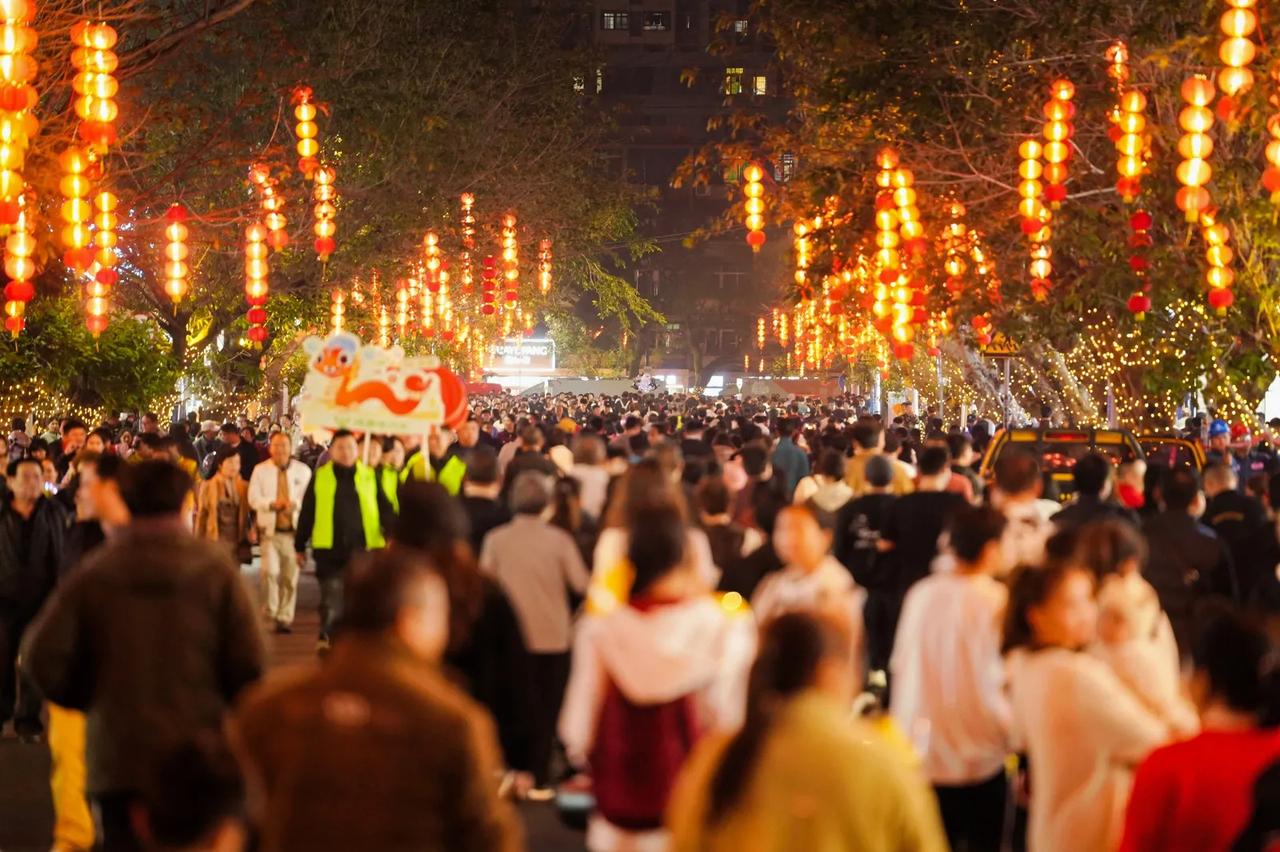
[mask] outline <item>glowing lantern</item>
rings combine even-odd
[[[280,251],[288,245],[287,218],[283,212],[285,201],[283,195],[279,192],[277,179],[270,176],[269,168],[264,165],[256,164],[250,167],[250,180],[257,188],[260,198],[261,207],[264,214],[262,221],[268,232],[266,240],[273,250]]]
[[[118,116],[118,107],[114,100],[119,85],[112,74],[118,66],[118,58],[113,49],[117,41],[117,32],[107,24],[82,21],[71,28],[71,41],[77,46],[72,52],[72,63],[78,72],[71,83],[76,96],[74,107],[79,120],[78,135],[97,155],[103,156],[117,140],[115,122]]]
[[[36,269],[32,260],[36,241],[29,230],[26,213],[21,211],[5,242],[4,269],[10,280],[4,287],[5,309],[5,328],[15,337],[21,332],[25,324],[24,317],[27,303],[34,298],[34,286],[30,283]]]
[[[314,220],[313,231],[315,236],[314,247],[320,262],[325,264],[336,248],[335,234],[336,230],[336,191],[334,184],[336,174],[334,168],[326,165],[317,167],[311,175],[314,181],[313,196],[315,203],[313,210]]]
[[[750,163],[742,171],[744,182],[743,190],[745,198],[744,202],[745,224],[748,232],[746,238],[754,253],[758,252],[766,240],[763,229],[765,224],[764,215],[765,208],[763,179],[765,170],[756,163]]]
[[[540,292],[545,295],[549,292],[552,282],[552,241],[548,239],[542,239],[539,245],[539,271],[538,276]]]
[[[165,230],[166,241],[164,270],[165,280],[164,289],[175,305],[180,302],[188,290],[188,266],[186,262],[188,255],[188,248],[186,244],[188,229],[185,223],[189,213],[182,205],[174,203],[165,214],[166,225]]]
[[[1129,88],[1122,93],[1119,100],[1115,144],[1118,156],[1117,163],[1118,180],[1115,187],[1125,203],[1133,203],[1140,191],[1140,179],[1145,167],[1144,156],[1146,144],[1143,132],[1146,127],[1145,111],[1147,100],[1144,94],[1136,88]]]
[[[246,315],[249,326],[247,337],[256,344],[262,344],[267,338],[267,330],[265,326],[267,315],[265,308],[269,292],[269,267],[268,230],[263,224],[255,222],[245,230],[245,289],[246,301],[250,307]]]
[[[337,332],[342,330],[345,316],[345,307],[346,297],[344,292],[339,288],[335,287],[331,292],[331,323],[332,331]]]
[[[109,298],[112,289],[119,279],[115,267],[118,261],[116,229],[119,223],[116,211],[119,202],[115,195],[107,191],[101,191],[94,198],[95,220],[94,244],[96,248],[92,277],[85,286],[86,294],[86,326],[95,337],[105,330],[108,323]]]
[[[471,293],[474,285],[473,254],[475,247],[475,218],[472,210],[475,199],[472,193],[464,193],[460,196],[462,249],[459,257],[462,292],[466,294]]]
[[[1178,208],[1183,210],[1187,222],[1195,222],[1210,203],[1210,195],[1204,187],[1212,177],[1212,169],[1204,158],[1212,148],[1212,143],[1208,140],[1207,131],[1212,128],[1214,121],[1212,111],[1207,108],[1214,95],[1213,83],[1201,74],[1186,79],[1181,87],[1181,95],[1186,104],[1179,116],[1179,124],[1185,132],[1179,142],[1179,152],[1184,158],[1177,168],[1176,174],[1182,186],[1175,198]]]
[[[1151,231],[1153,223],[1153,216],[1144,210],[1138,210],[1129,218],[1129,225],[1132,233],[1129,239],[1129,246],[1132,252],[1129,261],[1130,269],[1139,280],[1139,284],[1126,305],[1137,321],[1142,321],[1152,305],[1150,295],[1151,285],[1146,279],[1150,266],[1145,250],[1152,245]]]
[[[1224,314],[1234,299],[1231,287],[1235,276],[1231,266],[1233,254],[1228,244],[1231,235],[1227,226],[1216,221],[1216,211],[1209,209],[1203,212],[1200,217],[1201,234],[1206,246],[1206,260],[1210,264],[1205,276],[1209,287],[1208,304],[1220,314]]]
[[[306,86],[299,86],[293,90],[291,99],[294,106],[296,146],[296,150],[299,156],[298,167],[306,179],[311,180],[319,167],[318,155],[319,149],[315,119],[317,115],[317,106],[312,102],[313,90]]]
[[[1267,130],[1271,138],[1265,149],[1265,156],[1269,165],[1262,174],[1261,183],[1265,190],[1270,193],[1270,199],[1273,204],[1280,204],[1280,95],[1273,94],[1269,100],[1278,110],[1267,119]],[[1280,67],[1272,71],[1273,85],[1280,86]]]
[[[1055,210],[1067,196],[1065,184],[1068,174],[1068,164],[1071,154],[1069,142],[1075,131],[1071,121],[1076,111],[1072,101],[1075,91],[1074,86],[1068,79],[1054,80],[1050,87],[1050,97],[1042,110],[1046,120],[1041,131],[1046,143],[1043,148],[1044,168],[1043,173],[1047,186],[1043,195]]]
[[[433,293],[438,291],[440,286],[440,274],[443,267],[438,235],[433,231],[428,231],[424,236],[423,242],[424,264],[426,272],[426,288]]]
[[[516,227],[517,221],[514,213],[506,213],[502,220],[501,243],[505,291],[504,298],[509,308],[514,308],[518,297],[519,275],[519,260],[517,234]]]
[[[60,182],[60,189],[65,200],[60,208],[64,224],[61,234],[62,242],[65,248],[64,261],[68,267],[82,273],[93,261],[93,251],[88,248],[92,239],[92,233],[88,222],[92,215],[92,205],[87,199],[91,189],[88,173],[90,161],[85,151],[75,146],[65,149],[59,159],[63,176]]]
[[[484,256],[482,263],[482,313],[486,315],[494,315],[497,309],[495,304],[496,292],[496,279],[498,274],[496,266],[496,259],[492,256]]]
[[[1254,82],[1254,77],[1248,67],[1256,56],[1256,45],[1249,37],[1257,28],[1257,17],[1252,8],[1257,0],[1228,0],[1228,8],[1220,18],[1220,28],[1225,37],[1220,46],[1219,57],[1225,67],[1218,74],[1218,87],[1225,95],[1219,103],[1219,111],[1225,121],[1231,119],[1236,109],[1235,97],[1248,90]]]
[[[0,5],[0,34],[4,35],[0,43],[0,225],[16,225],[21,211],[20,197],[26,185],[23,176],[26,154],[30,139],[38,131],[39,125],[33,112],[38,96],[32,82],[37,75],[38,65],[31,55],[38,41],[37,32],[28,25],[34,16],[35,4],[24,0],[4,0]],[[21,316],[10,313],[6,315],[6,326],[15,334],[22,326]],[[20,307],[24,300],[6,299],[7,308]]]

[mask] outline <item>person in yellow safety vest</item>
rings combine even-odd
[[[461,490],[466,471],[466,464],[453,450],[452,444],[454,437],[452,431],[440,426],[429,434],[427,440],[427,457],[420,450],[409,458],[400,474],[401,483],[414,479],[439,482],[450,495],[456,496]]]
[[[359,448],[355,436],[349,430],[337,430],[329,446],[330,460],[316,469],[303,498],[295,536],[295,549],[300,566],[305,560],[305,551],[309,543],[312,549],[321,592],[320,612],[321,620],[318,651],[327,651],[333,628],[340,614],[343,572],[352,555],[385,546],[382,530],[394,517],[394,510],[379,484],[375,469],[358,461]]]
[[[405,449],[403,441],[399,437],[391,436],[383,440],[381,446],[381,463],[378,468],[379,482],[385,496],[395,512],[399,514],[399,504],[398,495],[401,473],[405,460]]]

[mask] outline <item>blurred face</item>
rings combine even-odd
[[[441,580],[435,576],[422,579],[422,585],[411,597],[413,601],[402,608],[397,618],[396,635],[418,657],[431,661],[440,660],[448,641],[448,604],[447,593]]]
[[[796,508],[787,508],[779,516],[774,530],[773,546],[785,565],[812,571],[819,566],[829,551],[831,540],[831,534],[824,530],[809,512]]]
[[[445,430],[442,429],[431,432],[428,436],[428,451],[434,457],[438,457],[444,454],[450,443],[450,438],[449,433]]]
[[[240,471],[240,459],[238,455],[231,455],[224,459],[219,467],[219,472],[225,477],[229,477],[238,476]]]
[[[357,459],[357,443],[354,436],[348,435],[334,440],[330,447],[330,457],[336,464],[346,467],[354,465]]]
[[[132,446],[133,435],[127,430],[121,433],[119,442],[120,446],[127,448]]]
[[[141,425],[144,432],[154,432],[158,431],[158,424],[156,420],[150,416],[144,415],[141,419]]]
[[[1228,448],[1229,440],[1228,435],[1213,435],[1209,440],[1210,448],[1219,451],[1224,451]]]
[[[474,421],[467,421],[460,426],[458,432],[458,441],[459,445],[465,448],[475,447],[479,439],[480,429],[479,423]]]
[[[291,453],[291,448],[289,438],[282,433],[278,433],[272,436],[269,445],[269,453],[271,461],[279,466],[283,467],[288,463]]]
[[[268,432],[270,425],[269,419],[264,417],[259,419],[257,426],[259,432]]]
[[[241,435],[244,440],[251,443],[255,440],[255,433],[251,427],[247,427],[242,431]]]
[[[46,458],[41,460],[43,477],[45,482],[51,484],[56,484],[58,481],[58,471],[52,459]]]
[[[379,466],[382,462],[383,455],[380,442],[376,441],[371,441],[369,448],[368,459],[368,464],[373,467]]]
[[[241,440],[241,437],[238,431],[222,431],[220,434],[221,440],[229,446],[234,447],[238,446]]]
[[[398,469],[403,467],[405,458],[405,447],[401,441],[397,440],[393,443],[391,450],[385,452],[383,458],[383,463]]]
[[[1087,571],[1081,568],[1071,570],[1044,603],[1028,610],[1028,621],[1034,632],[1037,645],[1078,649],[1094,641],[1097,629],[1097,607],[1094,598],[1093,580]]]
[[[105,450],[105,443],[101,435],[96,433],[90,433],[85,440],[84,448],[92,452],[101,453]]]
[[[67,431],[63,437],[63,447],[68,451],[74,451],[84,446],[86,439],[86,429],[77,427]]]
[[[8,486],[15,499],[25,502],[30,502],[39,498],[45,481],[42,468],[39,464],[24,463],[19,465],[14,474],[8,478]]]

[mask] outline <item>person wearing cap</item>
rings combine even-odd
[[[213,420],[206,420],[201,423],[200,433],[193,442],[199,460],[203,461],[206,455],[215,450],[217,445],[219,428],[218,423]]]
[[[1212,420],[1208,428],[1208,437],[1209,445],[1205,453],[1206,466],[1217,463],[1229,466],[1234,473],[1238,483],[1243,483],[1243,467],[1239,458],[1232,450],[1232,427],[1222,418]]]

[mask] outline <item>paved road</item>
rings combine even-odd
[[[0,852],[45,852],[49,849],[52,814],[48,782],[49,764],[47,748],[42,745],[25,745],[8,735],[0,741]],[[272,666],[314,664],[314,645],[318,622],[318,588],[312,575],[305,575],[301,584],[299,611],[294,633],[287,636],[269,636]],[[550,804],[521,806],[531,852],[574,852],[583,848],[582,835],[561,827]],[[256,573],[246,573],[246,580],[256,593]]]

